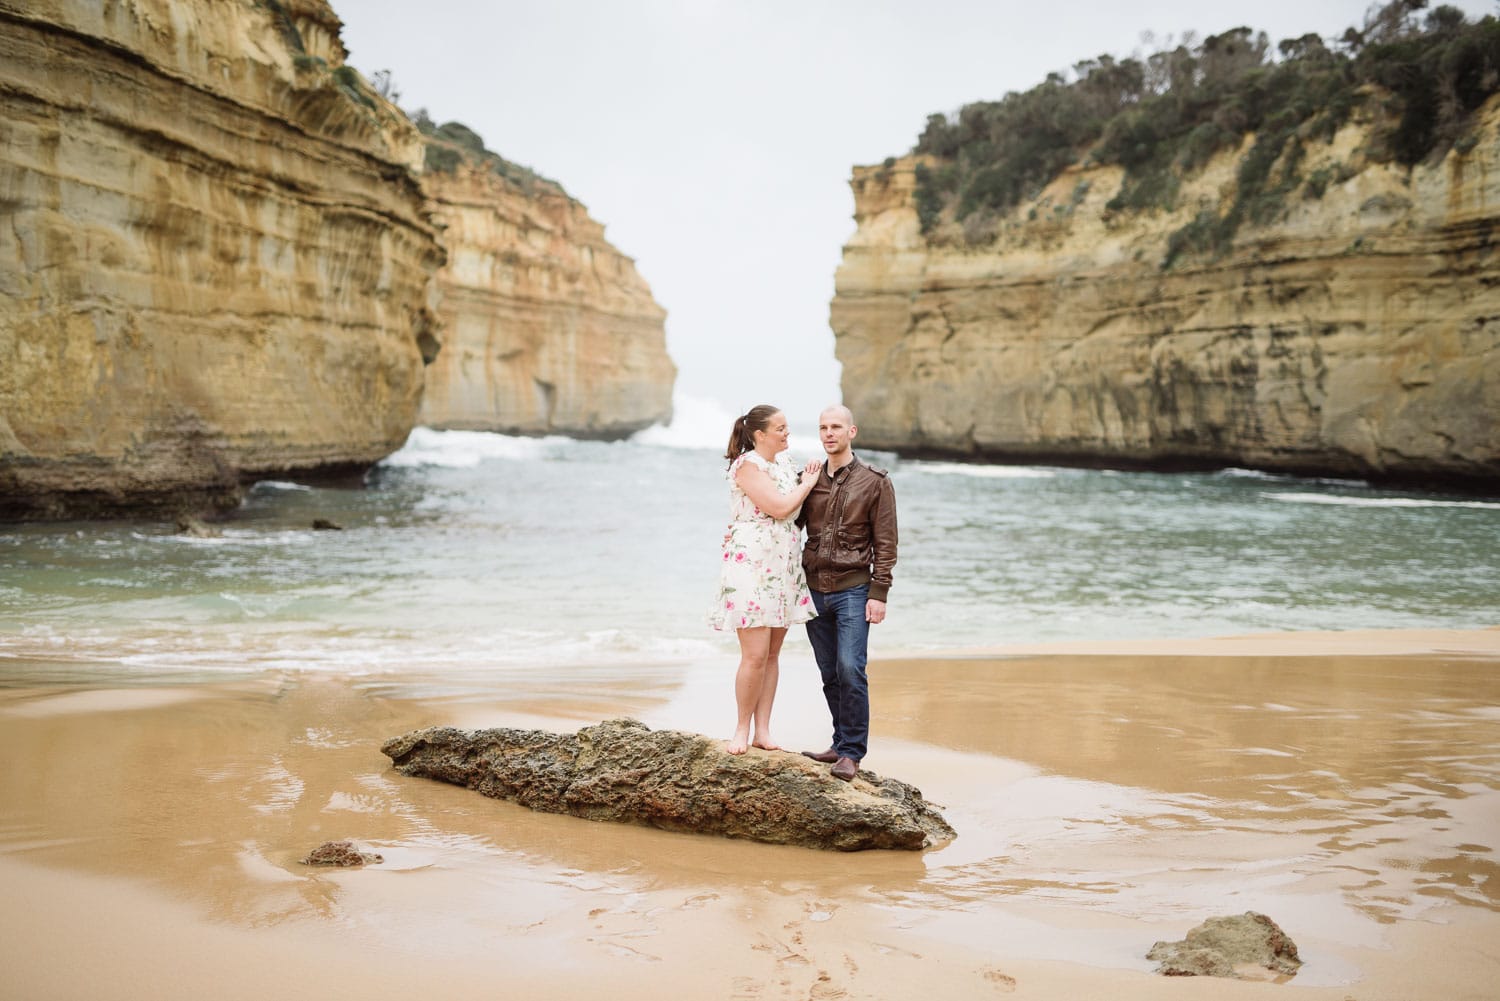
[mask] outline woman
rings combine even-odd
[[[709,622],[717,629],[737,631],[741,654],[735,687],[738,717],[735,735],[726,747],[730,754],[744,754],[751,745],[769,750],[779,749],[770,732],[770,718],[779,676],[779,653],[789,626],[810,620],[815,614],[801,564],[800,533],[794,521],[821,468],[820,460],[810,460],[801,473],[781,456],[788,446],[789,433],[785,415],[775,407],[760,404],[735,421],[724,457],[730,462],[730,523],[725,537],[719,597]]]

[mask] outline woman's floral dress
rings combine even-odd
[[[729,468],[730,490],[730,522],[723,552],[718,602],[708,619],[713,627],[725,631],[766,626],[782,628],[807,621],[816,615],[801,563],[801,535],[795,521],[797,510],[781,521],[762,513],[733,479],[744,461],[753,462],[768,473],[780,494],[791,494],[797,483],[798,470],[780,456],[771,463],[752,450],[738,457]]]

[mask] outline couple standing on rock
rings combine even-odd
[[[788,627],[805,622],[834,727],[832,743],[827,751],[802,753],[832,766],[831,775],[851,782],[866,752],[869,716],[866,667],[869,626],[883,621],[897,553],[897,524],[894,491],[886,471],[866,465],[851,450],[857,431],[850,409],[837,404],[826,409],[819,416],[819,435],[827,460],[810,460],[800,471],[784,457],[790,435],[785,415],[775,407],[760,404],[735,421],[724,457],[730,461],[730,523],[725,536],[718,602],[709,620],[716,629],[737,631],[741,654],[735,686],[738,721],[727,751],[743,755],[750,746],[779,750],[769,730],[779,674],[779,655]],[[808,529],[804,547],[799,529]]]

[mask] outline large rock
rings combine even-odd
[[[107,514],[233,504],[246,479],[359,471],[402,445],[415,421],[423,384],[423,350],[434,351],[433,278],[444,259],[418,178],[424,147],[416,128],[345,64],[339,21],[325,0],[0,0],[0,488],[0,518]]]
[[[555,183],[532,176],[520,181],[501,175],[490,162],[464,160],[448,171],[430,169],[424,181],[450,257],[438,276],[443,347],[430,367],[418,422],[430,427],[612,439],[670,419],[675,368],[665,349],[665,314],[631,260],[604,239],[604,227]]]
[[[635,720],[612,720],[569,734],[501,728],[466,732],[447,727],[418,730],[389,740],[381,748],[401,773],[450,782],[540,811],[766,842],[848,851],[877,848],[916,850],[956,837],[954,832],[913,786],[864,771],[850,784],[830,777],[827,768],[791,752],[751,752],[742,756],[729,755],[715,739],[677,731],[653,731]]]
[[[1118,166],[1075,167],[999,222],[994,240],[975,246],[923,236],[913,198],[916,157],[853,171],[857,230],[845,246],[831,309],[845,402],[854,409],[863,446],[991,460],[1159,468],[1240,466],[1287,472],[1500,488],[1500,262],[1491,235],[1500,219],[1500,99],[1480,113],[1472,133],[1479,141],[1411,169],[1364,159],[1372,123],[1355,118],[1329,145],[1310,144],[1303,172],[1340,172],[1320,198],[1291,198],[1284,217],[1266,226],[1243,225],[1232,249],[1219,259],[1182,259],[1163,269],[1169,237],[1207,207],[1220,211],[1234,194],[1240,151],[1226,152],[1185,183],[1176,210],[1121,214],[1105,207],[1121,186]]]
[[[1186,938],[1179,942],[1156,942],[1146,957],[1159,962],[1158,973],[1168,976],[1212,976],[1236,978],[1264,970],[1273,975],[1289,977],[1294,975],[1302,965],[1295,944],[1273,920],[1264,914],[1246,911],[1243,915],[1210,918],[1188,932]]]

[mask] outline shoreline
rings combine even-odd
[[[923,661],[961,661],[1049,657],[1118,656],[1222,657],[1423,656],[1429,655],[1500,658],[1500,626],[1484,627],[1371,629],[1312,631],[1280,631],[1200,637],[1164,637],[1032,642],[946,648],[882,650],[879,634],[872,632],[871,664]],[[190,685],[296,673],[333,677],[386,677],[406,674],[466,676],[532,670],[514,665],[453,671],[427,666],[405,669],[299,671],[293,668],[275,667],[246,671],[217,664],[136,667],[97,657],[73,658],[53,652],[17,655],[0,651],[0,687],[8,681],[2,672],[9,665],[37,665],[68,672],[68,683],[84,684],[102,680],[148,677]],[[642,658],[612,663],[550,663],[544,670],[604,672],[617,671],[625,675],[670,673],[701,666],[702,658]],[[726,661],[735,656],[727,647],[720,652]],[[797,647],[786,648],[795,656]],[[29,679],[51,682],[49,678]]]
[[[1500,934],[1500,760],[1500,628],[1298,634],[1033,646],[871,661],[876,736],[869,767],[918,785],[960,833],[956,842],[925,852],[827,853],[541,815],[452,786],[395,775],[377,749],[382,738],[423,725],[536,726],[560,731],[626,714],[657,728],[697,730],[727,723],[729,667],[358,676],[289,671],[145,684],[106,670],[0,686],[0,878],[10,891],[0,913],[0,954],[17,997],[395,999],[440,984],[446,997],[591,997],[658,998],[667,982],[682,996],[741,998],[1067,997],[1251,999],[1290,989],[1309,1001],[1489,998],[1500,971],[1486,944]],[[1297,942],[1306,966],[1288,982],[1157,977],[1144,952],[1213,914],[1266,912]],[[809,656],[785,657],[776,733],[788,748],[826,740],[826,720]],[[360,870],[311,870],[296,861],[318,843],[348,837],[386,860]]]

